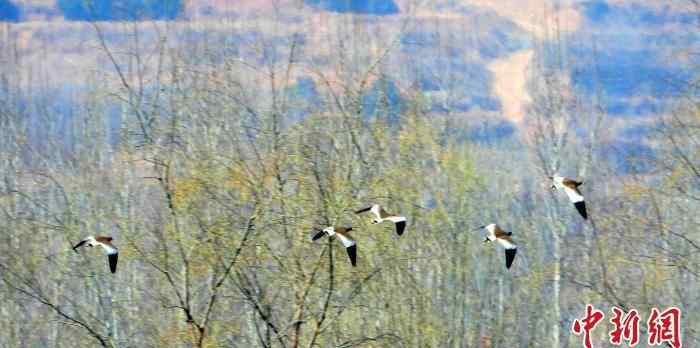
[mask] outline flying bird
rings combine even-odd
[[[555,174],[553,177],[549,177],[552,181],[551,189],[563,189],[567,195],[569,199],[574,205],[577,210],[584,219],[587,219],[587,213],[584,198],[578,187],[583,184],[583,182],[579,182],[572,179],[560,176]]]
[[[494,242],[498,242],[505,250],[505,254],[506,268],[509,269],[513,262],[517,252],[517,246],[511,238],[512,232],[507,232],[503,230],[496,224],[493,223],[488,225],[478,227],[478,230],[484,229],[488,232],[484,241],[484,243]]]
[[[111,243],[113,239],[112,237],[104,236],[89,236],[73,246],[73,250],[77,253],[77,249],[85,245],[90,246],[88,247],[100,246],[104,249],[108,257],[108,263],[110,268],[111,274],[116,272],[118,257],[118,249],[113,245]]]
[[[312,237],[312,241],[316,241],[326,235],[330,237],[335,236],[339,239],[346,249],[351,263],[353,267],[356,266],[356,243],[353,239],[348,236],[349,232],[352,231],[352,227],[335,227],[331,226],[326,228],[322,230],[318,230]]]
[[[393,215],[385,211],[382,207],[377,204],[373,204],[372,206],[362,209],[355,211],[355,214],[363,213],[368,211],[372,212],[376,217],[372,220],[372,224],[377,224],[381,223],[385,221],[389,221],[394,223],[396,228],[396,233],[400,236],[402,235],[405,229],[406,225],[406,218],[402,216]]]

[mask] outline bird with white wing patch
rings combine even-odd
[[[373,204],[372,206],[355,211],[355,215],[369,211],[375,215],[375,219],[372,219],[372,224],[378,224],[387,221],[393,222],[395,224],[396,232],[400,237],[403,234],[405,229],[407,220],[404,216],[400,216],[391,214],[384,210],[381,206],[377,204]]]
[[[558,174],[554,174],[554,176],[550,176],[549,179],[552,180],[552,184],[551,188],[554,189],[563,190],[567,195],[570,201],[572,202],[579,213],[584,219],[588,218],[585,201],[583,196],[579,189],[583,182],[574,180],[566,177],[559,176]]]
[[[506,268],[510,269],[516,255],[517,251],[517,246],[511,238],[513,232],[507,232],[502,229],[497,225],[493,223],[487,225],[478,227],[478,230],[484,229],[488,232],[484,241],[484,243],[496,242],[505,249],[505,256]]]
[[[104,249],[108,257],[108,263],[110,268],[111,274],[116,272],[118,257],[118,249],[111,243],[114,238],[107,236],[89,236],[71,248],[77,253],[77,249],[85,245],[89,247],[100,246]]]
[[[337,227],[331,226],[321,230],[317,230],[311,238],[312,241],[316,241],[326,235],[330,237],[336,236],[345,247],[349,257],[352,266],[356,266],[356,249],[357,249],[355,240],[349,237],[349,232],[352,231],[352,227]]]

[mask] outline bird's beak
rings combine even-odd
[[[477,228],[476,228],[472,231],[479,231],[485,228],[485,225],[481,226]]]

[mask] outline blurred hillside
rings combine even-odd
[[[304,52],[302,60],[330,77],[334,74],[325,57],[336,47],[330,47],[328,37],[339,37],[339,27],[346,22],[364,34],[368,50],[361,50],[368,62],[385,53],[384,49],[391,48],[384,74],[376,85],[395,89],[392,101],[399,108],[403,89],[416,87],[428,98],[433,114],[449,114],[456,119],[470,119],[473,126],[488,119],[488,123],[478,127],[487,133],[478,136],[514,136],[513,132],[498,129],[520,129],[530,100],[526,76],[533,63],[565,68],[569,85],[582,98],[593,99],[617,119],[611,125],[619,136],[624,137],[628,130],[648,126],[679,94],[692,76],[698,40],[694,27],[696,18],[686,7],[666,5],[662,2],[610,1],[560,2],[467,0],[430,2],[354,0],[350,1],[282,1],[278,2],[201,0],[157,2],[159,6],[141,5],[127,1],[100,0],[87,7],[84,2],[71,0],[49,1],[36,0],[18,3],[20,24],[5,28],[5,34],[12,39],[19,55],[17,63],[31,66],[33,78],[53,84],[62,93],[79,90],[92,71],[110,69],[103,56],[94,47],[94,27],[80,20],[138,20],[178,18],[169,24],[161,23],[161,29],[176,34],[167,44],[185,47],[205,37],[229,48],[219,53],[220,62],[228,58],[245,59],[257,65],[279,58],[273,53],[295,38]],[[119,51],[130,35],[128,23],[105,22],[100,25],[109,44]],[[143,46],[153,45],[158,37],[152,25],[139,24]],[[319,76],[298,70],[293,77],[317,85]],[[349,40],[346,48],[358,53],[356,44]],[[504,128],[487,126],[504,122],[511,124]],[[267,53],[262,58],[257,53],[261,48]],[[366,102],[371,103],[376,97],[368,96]],[[372,107],[364,111],[370,116]],[[288,28],[281,34],[280,26]]]

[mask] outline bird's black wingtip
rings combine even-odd
[[[371,206],[369,207],[363,208],[355,211],[355,212],[353,213],[358,214],[371,210],[372,207]]]
[[[108,257],[109,265],[111,273],[116,273],[118,257],[118,254],[109,254]]]
[[[356,265],[356,245],[352,245],[346,248],[348,255],[350,259],[351,264],[354,268]]]
[[[74,246],[72,248],[75,253],[78,253],[77,249],[79,248],[86,243],[86,240],[83,240],[81,241]]]
[[[506,268],[509,269],[510,269],[516,255],[517,251],[517,249],[507,249],[505,250],[506,262]]]
[[[311,241],[315,241],[323,237],[323,236],[327,234],[324,231],[320,230],[319,231],[315,231],[317,232],[311,236]]]
[[[400,221],[395,223],[396,227],[396,233],[400,236],[403,234],[406,226],[406,221]]]
[[[585,219],[589,218],[588,217],[586,208],[585,201],[582,201],[574,203],[575,206],[580,215]]]

